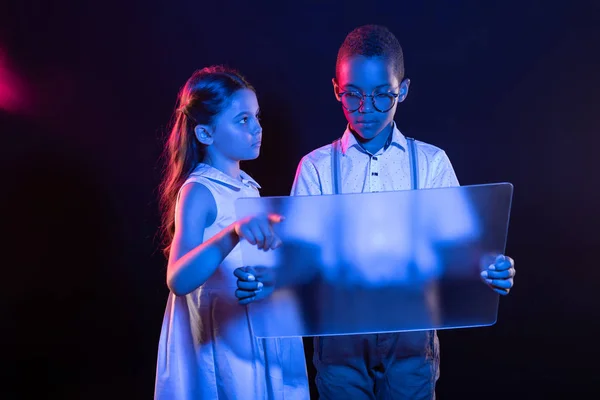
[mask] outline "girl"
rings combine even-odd
[[[257,159],[260,150],[262,131],[258,118],[259,107],[253,87],[238,72],[219,66],[197,70],[188,80],[180,92],[166,151],[167,165],[164,180],[161,186],[161,204],[163,212],[163,231],[166,244],[165,253],[168,257],[167,282],[170,292],[163,322],[158,351],[155,399],[236,399],[309,399],[309,393],[302,338],[280,339],[257,339],[253,336],[246,307],[239,305],[235,296],[236,280],[233,271],[243,265],[238,242],[243,239],[266,251],[281,245],[271,227],[282,219],[279,215],[257,216],[235,222],[234,202],[239,197],[259,197],[259,184],[240,169],[239,161]]]

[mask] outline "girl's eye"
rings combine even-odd
[[[239,121],[243,124],[247,123],[248,119],[248,117],[244,117]]]

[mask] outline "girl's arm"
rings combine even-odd
[[[235,223],[228,227],[204,243],[203,238],[205,228],[214,222],[217,212],[217,207],[212,193],[202,184],[192,183],[184,186],[180,193],[179,204],[175,217],[175,232],[171,247],[167,270],[167,285],[174,294],[180,296],[190,293],[206,282],[239,241],[239,237],[235,231]]]
[[[232,224],[207,241],[203,243],[204,229],[215,221],[217,213],[217,206],[211,191],[201,184],[190,183],[183,188],[180,193],[179,204],[175,218],[175,232],[171,247],[167,271],[167,284],[170,290],[176,295],[181,296],[192,292],[208,280],[225,258],[239,242],[241,238],[263,250],[274,249],[280,246],[281,242],[274,232],[271,226],[284,220],[281,216],[273,214],[245,218]]]

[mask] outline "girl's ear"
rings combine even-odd
[[[196,125],[194,129],[195,135],[198,141],[203,144],[208,146],[212,144],[213,142],[212,130],[208,126],[204,125]]]

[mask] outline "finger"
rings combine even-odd
[[[265,238],[261,230],[256,224],[252,224],[249,228],[255,240],[255,244],[259,249],[263,247]]]
[[[248,297],[244,299],[239,300],[238,303],[238,304],[242,305],[246,305],[250,303],[256,299],[256,296],[251,296],[253,297]]]
[[[259,227],[265,238],[264,242],[263,243],[262,249],[266,251],[270,248],[274,237],[274,231],[271,225],[265,220],[259,222]]]
[[[513,280],[511,279],[486,279],[485,281],[491,286],[495,288],[505,289],[509,289],[512,288],[513,284]]]
[[[263,287],[263,283],[258,281],[250,282],[238,280],[237,285],[238,289],[249,291],[255,291],[260,289]]]
[[[499,271],[502,270],[506,270],[514,267],[514,261],[509,257],[507,257],[503,255],[498,255],[495,260],[494,264],[490,265],[488,269],[493,270]]]
[[[256,292],[254,291],[248,291],[237,289],[235,292],[235,294],[236,298],[241,299],[245,299],[250,297],[254,297],[256,296]]]
[[[516,272],[514,268],[511,268],[507,270],[496,271],[498,270],[490,270],[481,272],[481,274],[482,278],[487,279],[506,279],[514,277]]]
[[[263,232],[265,237],[265,239],[263,245],[261,249],[264,251],[265,251],[269,250],[273,241],[273,232],[271,232],[269,228],[266,228],[267,232]]]
[[[247,225],[245,225],[240,228],[240,234],[241,238],[245,239],[246,241],[252,245],[256,245],[256,240],[250,229]]]
[[[276,235],[274,235],[273,241],[270,248],[274,250],[282,245],[282,240]]]
[[[510,289],[506,289],[492,288],[494,291],[501,295],[507,295],[509,293]]]
[[[497,256],[496,257],[495,261],[497,262],[501,262],[505,261],[510,262],[513,267],[514,265],[514,260],[510,257],[506,256],[502,254],[501,254]]]
[[[268,222],[271,224],[280,223],[284,221],[285,219],[285,217],[279,214],[275,214],[273,213],[268,215]]]
[[[234,275],[239,279],[246,281],[254,281],[256,280],[254,272],[251,268],[242,267],[240,268],[236,268],[234,271]]]
[[[514,270],[515,263],[513,259],[511,257],[505,256],[505,261],[508,261],[510,264],[510,268],[513,268]]]

